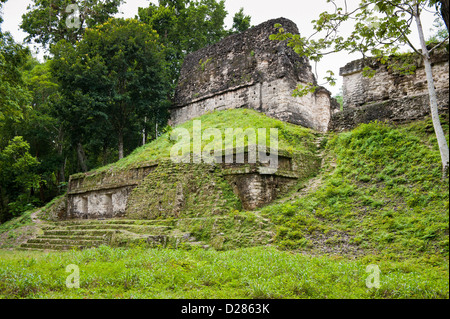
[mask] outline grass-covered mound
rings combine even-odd
[[[420,257],[429,259],[431,263],[448,260],[449,244],[449,189],[448,180],[441,180],[441,165],[439,152],[431,121],[427,120],[398,127],[394,127],[380,123],[364,124],[352,131],[335,135],[331,137],[327,146],[325,163],[321,174],[318,188],[306,195],[293,201],[269,206],[263,210],[263,214],[277,225],[276,243],[282,248],[317,254],[332,253],[353,256],[373,254],[375,259],[393,258],[397,260]],[[448,120],[443,119],[445,131],[448,139]]]
[[[168,130],[157,139],[133,151],[130,155],[115,163],[94,170],[89,173],[93,174],[107,170],[121,170],[137,166],[141,163],[153,162],[170,158],[170,153],[173,146],[177,143],[181,148],[183,144],[178,142],[170,138],[172,130],[179,128],[188,130],[191,136],[190,149],[193,150],[193,134],[194,121],[201,121],[201,130],[202,134],[208,129],[217,129],[221,131],[222,135],[222,141],[218,141],[225,147],[225,135],[226,129],[237,129],[241,128],[244,133],[246,129],[256,129],[265,128],[267,133],[266,136],[266,145],[270,148],[270,140],[269,136],[270,128],[274,128],[278,129],[278,149],[291,153],[314,154],[316,150],[315,140],[319,134],[310,129],[305,128],[278,120],[270,118],[256,111],[248,109],[235,109],[233,110],[217,111],[207,114]],[[202,141],[202,149],[213,141],[207,140]],[[248,146],[248,141],[245,137],[245,146]],[[237,137],[245,136],[242,134],[238,134]],[[236,146],[236,140],[233,145]]]
[[[119,184],[123,178],[117,176],[128,176],[131,169],[157,163],[157,167],[148,174],[131,193],[127,202],[126,217],[132,219],[147,219],[181,217],[205,217],[213,215],[223,215],[242,208],[242,204],[238,196],[234,193],[221,165],[211,165],[203,163],[173,163],[173,148],[181,150],[185,144],[189,153],[195,153],[194,129],[201,127],[201,135],[207,134],[215,129],[220,134],[210,138],[203,136],[201,147],[213,150],[218,144],[221,158],[225,149],[229,148],[226,139],[233,136],[233,147],[235,152],[241,152],[240,148],[260,143],[259,129],[265,129],[265,134],[262,139],[271,151],[277,146],[278,153],[293,157],[300,179],[308,178],[318,170],[320,159],[317,155],[317,138],[322,135],[308,129],[273,119],[253,110],[237,109],[209,113],[170,129],[156,140],[136,150],[125,158],[115,163],[72,178],[82,178],[83,188],[89,189],[89,186],[97,187],[107,179]],[[176,130],[184,130],[190,133],[190,140],[176,140]],[[271,138],[276,136],[278,145],[272,145]],[[247,133],[248,128],[254,133],[254,142],[251,134]],[[240,167],[243,171],[249,168],[247,164]],[[285,192],[287,188],[282,185],[280,191]],[[276,129],[277,133],[273,133],[272,129]],[[242,138],[243,144],[238,143]]]
[[[6,222],[0,225],[0,248],[16,248],[20,243],[36,233],[36,228],[32,221],[31,214],[35,211],[27,211],[21,215]]]
[[[219,240],[217,249],[125,249],[104,247],[78,252],[44,254],[31,252],[0,252],[0,292],[3,297],[126,298],[132,297],[145,298],[449,298],[448,234],[449,226],[449,191],[448,180],[442,181],[440,159],[431,119],[400,126],[391,126],[380,123],[365,124],[349,132],[329,134],[322,169],[312,180],[304,182],[304,189],[295,190],[285,198],[254,213],[235,212],[237,217],[243,216],[248,225],[238,228],[233,225],[241,220],[230,215],[223,225],[199,221],[185,226],[185,230],[194,234],[201,240],[210,238],[213,232]],[[267,223],[262,226],[261,238],[274,228],[275,232],[271,246],[244,248],[259,242],[251,242],[253,227],[263,220]],[[80,265],[80,289],[67,289],[65,267],[70,264]],[[305,133],[301,143],[292,141],[292,149],[313,151],[314,136],[304,129],[293,127],[291,132]],[[367,265],[377,265],[381,271],[379,288],[367,288]],[[163,138],[134,153],[135,159],[146,158],[145,154],[168,140]],[[448,138],[448,118],[442,121]],[[219,112],[207,115],[213,118],[226,115]],[[255,224],[248,221],[254,214],[257,218]],[[129,158],[116,167],[126,165]],[[228,233],[221,229],[231,229]]]

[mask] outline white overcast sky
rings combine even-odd
[[[243,6],[244,12],[252,17],[252,24],[256,25],[271,19],[282,17],[287,18],[296,23],[300,31],[304,35],[310,35],[313,30],[311,25],[311,21],[318,18],[320,13],[327,10],[332,13],[334,7],[325,0],[278,0],[274,1],[264,0],[225,0],[226,8],[228,15],[225,21],[227,28],[231,28],[233,15]],[[21,17],[26,11],[27,6],[33,2],[30,0],[8,0],[4,5],[2,31],[9,31],[17,42],[22,42],[26,34],[20,29]],[[323,78],[326,74],[326,70],[332,70],[338,78],[338,82],[336,86],[332,87],[325,85],[333,94],[337,94],[342,84],[342,79],[338,76],[340,67],[353,60],[362,57],[358,55],[350,55],[347,53],[343,52],[330,55],[323,58],[317,66],[318,81],[321,83]],[[157,4],[158,0],[127,0],[120,8],[120,13],[116,16],[125,17],[135,17],[139,7],[147,7],[150,2]],[[430,34],[430,29],[435,18],[432,14],[426,12],[422,18],[426,35]],[[346,0],[349,5],[356,6],[360,0]],[[416,32],[411,38],[417,39]],[[41,57],[42,53],[37,56]],[[417,40],[413,43],[417,44]]]

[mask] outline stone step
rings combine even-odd
[[[57,252],[60,250],[50,249],[42,248],[38,248],[22,247],[20,246],[16,248],[15,249],[23,251],[33,251],[50,252]]]
[[[118,231],[116,230],[108,229],[104,229],[98,230],[100,229],[90,230],[78,230],[57,229],[53,230],[48,230],[44,231],[44,235],[67,236],[101,236],[105,235],[108,236],[113,234]]]
[[[58,239],[77,240],[105,240],[105,237],[103,236],[84,236],[80,235],[76,236],[68,235],[42,235],[37,237],[37,238],[46,239]]]
[[[101,224],[112,225],[118,224],[119,225],[129,225],[150,226],[154,225],[167,226],[171,226],[175,225],[178,221],[200,220],[215,219],[222,219],[227,217],[225,216],[213,216],[209,217],[196,217],[173,219],[174,218],[165,219],[143,220],[121,219],[106,219],[102,220],[94,219],[74,220],[70,220],[55,222],[50,225],[55,226],[63,226],[86,225],[97,225]]]
[[[142,225],[120,224],[95,224],[83,225],[73,225],[65,226],[65,230],[99,230],[103,229],[116,230],[127,230],[132,232],[141,233],[155,233],[155,232],[159,234],[163,232],[172,228],[171,226],[151,225]]]
[[[70,220],[58,222],[55,222],[54,225],[61,226],[87,225],[97,225],[101,224],[108,225],[113,225],[117,224],[122,225],[136,225],[145,226],[149,225],[149,226],[153,225],[170,226],[177,221],[173,219],[149,220],[137,220],[115,219],[107,219],[103,220],[91,219],[86,220]]]
[[[56,251],[65,250],[80,249],[91,248],[101,246],[99,245],[90,244],[80,245],[59,244],[35,243],[28,243],[28,242],[23,244],[19,247],[24,248],[36,249],[49,250],[58,250]]]
[[[54,245],[52,244],[65,245],[80,245],[84,246],[87,245],[91,245],[95,246],[103,244],[108,244],[108,242],[104,240],[99,240],[81,239],[77,239],[55,238],[42,238],[38,237],[38,238],[28,240],[27,243],[34,244],[49,244]]]
[[[139,243],[143,242],[153,247],[178,247],[183,244],[203,246],[201,242],[197,242],[195,238],[191,237],[190,233],[183,232],[177,229],[177,225],[193,221],[200,221],[210,219],[220,219],[224,216],[218,216],[216,217],[207,217],[155,220],[134,220],[120,219],[94,220],[72,220],[49,223],[41,227],[44,233],[22,245],[20,249],[27,250],[39,250],[52,251],[69,250],[74,248],[79,249],[94,247],[102,245],[111,245],[121,247],[126,246],[130,243]],[[114,242],[109,241],[114,237]],[[112,237],[113,233],[117,236]]]

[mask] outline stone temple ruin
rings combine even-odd
[[[67,194],[52,205],[49,214],[56,223],[47,227],[39,236],[21,245],[23,249],[66,249],[92,247],[104,244],[119,246],[145,242],[151,245],[178,247],[179,243],[191,245],[212,246],[217,249],[234,248],[243,245],[266,245],[272,241],[274,235],[267,221],[256,213],[248,215],[241,210],[255,210],[274,201],[317,173],[321,165],[320,155],[311,153],[298,154],[279,149],[277,171],[269,170],[261,163],[249,163],[246,149],[232,151],[244,155],[245,163],[214,164],[181,164],[166,160],[138,163],[124,170],[104,169],[70,176]],[[269,36],[277,31],[273,26],[278,23],[291,33],[298,33],[296,25],[287,19],[280,18],[263,23],[240,34],[230,36],[211,46],[188,55],[184,62],[171,113],[171,125],[176,125],[215,110],[243,108],[252,109],[276,119],[313,129],[319,137],[325,132],[351,129],[359,124],[379,120],[397,123],[419,119],[429,114],[427,87],[423,68],[420,61],[416,62],[417,69],[413,74],[403,75],[371,59],[352,61],[341,69],[340,73],[344,80],[344,104],[342,110],[326,89],[319,87],[315,92],[304,97],[291,97],[298,83],[317,83],[307,59],[299,56],[284,43],[269,40]],[[448,51],[433,53],[432,59],[440,112],[448,112],[449,88]],[[363,77],[362,72],[367,64],[378,72],[371,78]]]
[[[254,210],[273,201],[280,195],[285,193],[301,179],[307,178],[320,168],[320,158],[314,155],[300,154],[293,154],[280,150],[278,154],[278,167],[276,171],[266,169],[268,164],[254,163],[248,163],[248,152],[243,153],[245,160],[242,164],[232,163],[228,164],[223,161],[213,170],[209,164],[184,164],[174,163],[170,160],[141,164],[141,166],[118,172],[105,171],[93,174],[80,174],[71,177],[67,197],[67,211],[62,214],[61,219],[87,219],[131,217],[135,219],[151,219],[159,217],[167,218],[185,216],[200,209],[203,215],[210,213],[219,214],[227,211],[227,207],[235,209],[240,207],[236,204],[230,206],[222,197],[223,193],[227,191],[234,194],[235,201],[240,203],[242,208],[249,210]],[[208,202],[208,207],[199,207],[198,202]],[[225,182],[227,187],[219,186]],[[199,201],[194,200],[202,196]],[[142,201],[143,196],[148,199]]]
[[[337,131],[354,128],[357,124],[378,120],[397,122],[418,119],[428,114],[426,82],[422,66],[418,63],[416,72],[411,75],[400,75],[373,61],[372,66],[378,69],[377,76],[365,79],[361,74],[367,60],[352,61],[340,70],[344,80],[344,105],[342,110],[326,89],[321,87],[314,93],[301,98],[291,96],[298,83],[317,83],[307,59],[299,56],[284,43],[269,40],[269,36],[277,31],[273,26],[278,23],[291,33],[298,33],[297,27],[292,21],[282,18],[268,21],[239,34],[230,36],[215,44],[188,55],[183,65],[171,112],[171,124],[176,125],[212,111],[239,108],[253,109],[274,118],[313,129],[318,132]],[[193,211],[196,202],[191,202],[187,194],[192,187],[190,179],[178,182],[176,178],[183,179],[182,168],[169,163],[143,163],[126,171],[79,174],[70,178],[65,209],[60,215],[60,219],[88,219],[126,217],[138,219],[150,219],[160,217],[178,217]],[[279,172],[267,174],[261,166],[238,164],[217,167],[216,171],[203,170],[200,175],[212,183],[198,186],[208,196],[217,199],[215,207],[202,207],[204,211],[211,210],[211,214],[220,214],[220,209],[227,204],[220,202],[224,190],[217,187],[224,180],[245,209],[252,210],[269,203],[284,193],[301,178],[306,178],[304,172],[314,173],[320,167],[320,158],[315,156],[307,157],[280,153]],[[448,52],[433,54],[433,64],[441,111],[448,110],[449,87],[448,82]],[[156,189],[155,185],[167,181],[162,178],[171,174],[174,178],[163,191]],[[135,200],[137,196],[148,196],[150,202],[144,207]]]
[[[330,92],[321,86],[315,93],[299,98],[292,97],[292,93],[299,83],[317,83],[309,63],[305,57],[301,57],[284,43],[270,40],[269,36],[278,30],[273,26],[279,22],[289,33],[298,34],[297,26],[291,21],[281,18],[263,23],[242,33],[230,36],[215,44],[188,55],[183,64],[171,114],[171,123],[176,125],[211,111],[238,108],[247,108],[256,110],[277,119],[317,130],[323,132],[327,132],[332,110],[338,110],[339,106],[330,96]]]
[[[412,62],[416,69],[413,74],[405,74],[371,59],[362,59],[350,62],[340,69],[340,74],[343,78],[343,95],[344,103],[342,112],[333,113],[329,126],[329,130],[338,131],[355,128],[359,123],[368,123],[375,120],[399,123],[411,121],[423,118],[430,113],[427,83],[423,63],[416,55],[412,55]],[[447,49],[433,51],[431,56],[432,68],[440,113],[448,113],[449,99],[449,54]],[[363,70],[367,65],[376,71],[375,75],[371,78],[363,76]]]

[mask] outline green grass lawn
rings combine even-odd
[[[61,253],[49,253],[0,251],[0,297],[5,298],[154,298],[158,299],[185,298],[221,299],[250,298],[254,299],[289,298],[340,298],[448,298],[448,264],[433,265],[424,261],[413,262],[409,261],[398,262],[387,260],[375,262],[370,258],[351,260],[341,257],[311,256],[280,251],[272,247],[259,247],[220,252],[212,250],[207,251],[200,249],[188,250],[148,249],[141,248],[119,249],[103,246],[96,249]],[[376,264],[380,270],[380,288],[368,288],[365,283],[371,273],[365,271],[368,264]],[[79,278],[80,288],[66,288],[66,279],[72,272],[66,272],[67,265],[77,265],[79,269]]]

